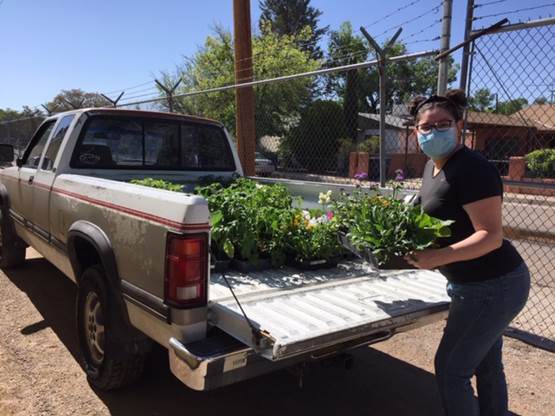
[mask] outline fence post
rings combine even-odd
[[[444,0],[443,4],[444,8],[442,22],[442,26],[441,45],[440,50],[445,51],[449,49],[451,30],[452,1],[453,0]],[[448,79],[448,70],[449,56],[444,56],[439,63],[437,93],[442,96],[446,91]]]
[[[385,114],[387,100],[386,93],[386,70],[387,54],[402,31],[402,28],[399,28],[392,38],[386,43],[383,49],[376,42],[365,29],[365,28],[361,26],[360,30],[375,51],[378,61],[380,112],[380,139],[379,146],[380,168],[380,187],[385,187],[386,178],[385,147],[385,127],[386,123]]]
[[[469,65],[469,60],[470,44],[468,43],[463,47],[461,67],[460,86],[461,89],[466,90],[467,79],[468,75]],[[465,26],[464,39],[465,41],[469,39],[470,34],[472,30],[472,24],[474,13],[474,0],[468,0],[467,5],[467,10]]]

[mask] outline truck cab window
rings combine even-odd
[[[41,168],[43,170],[52,170],[54,162],[58,153],[61,143],[67,132],[71,123],[74,118],[74,115],[69,115],[62,118],[58,124],[51,140],[47,148],[43,162]]]
[[[25,153],[23,166],[30,168],[37,168],[43,151],[55,123],[55,120],[49,122],[44,124],[37,133],[37,134],[31,141],[30,146]]]

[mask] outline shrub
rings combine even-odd
[[[527,167],[533,175],[538,177],[555,178],[555,149],[544,149],[536,150],[526,155],[525,160],[526,158]]]
[[[302,115],[299,124],[288,133],[284,140],[282,154],[297,162],[309,171],[327,171],[336,169],[337,157],[341,138],[346,137],[344,117],[341,105],[333,101],[320,101],[313,102]]]

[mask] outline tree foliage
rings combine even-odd
[[[431,57],[392,63],[388,64],[386,71],[387,80],[386,85],[387,96],[385,100],[386,111],[391,111],[394,105],[406,103],[413,95],[429,95],[435,91],[437,83],[438,63]],[[357,107],[354,111],[377,112],[380,106],[378,69],[375,65],[368,68],[355,71],[349,71],[328,76],[327,92],[349,102],[346,106],[350,108]],[[328,61],[335,66],[361,62],[374,56],[369,47],[366,40],[353,32],[352,25],[348,22],[343,22],[338,31],[331,31],[328,46]],[[402,43],[395,43],[388,52],[389,57],[407,54],[407,47]],[[448,73],[448,82],[455,82],[458,67],[450,57]],[[347,126],[349,123],[349,116],[347,116]]]
[[[255,88],[256,98],[255,114],[257,136],[272,135],[283,135],[294,121],[298,119],[300,112],[309,102],[313,81],[307,77],[282,82],[260,85]],[[187,58],[185,64],[178,68],[178,75],[184,79],[177,92],[198,91],[235,84],[233,46],[231,34],[220,27],[216,27],[213,34],[207,38],[203,47],[191,58]],[[297,45],[298,41],[308,39],[312,33],[307,27],[295,36],[275,34],[266,25],[261,32],[253,37],[253,69],[255,79],[263,79],[309,71],[318,68],[318,62],[310,57],[309,53],[300,49]],[[235,131],[235,91],[230,90],[198,95],[176,100],[179,109],[184,112],[201,115],[221,121],[231,132]],[[176,76],[167,73],[163,75],[167,82],[172,82]]]
[[[346,134],[342,108],[337,102],[333,101],[318,100],[313,103],[303,112],[299,124],[289,132],[282,143],[280,150],[280,155],[285,165],[294,167],[298,165],[311,171],[319,171],[336,170],[337,157],[340,141]]]
[[[86,92],[80,89],[71,89],[69,90],[63,90],[58,94],[49,102],[45,105],[51,113],[55,113],[82,108],[111,106],[111,104],[98,93]]]
[[[297,39],[296,44],[301,50],[309,52],[311,59],[321,59],[323,55],[318,43],[328,30],[328,27],[319,27],[319,18],[323,12],[310,5],[310,0],[262,0],[258,2],[261,12],[259,25],[262,32],[265,27],[269,27],[271,31],[279,35],[296,36],[308,27],[310,31],[310,36],[305,40]]]

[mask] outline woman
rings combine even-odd
[[[437,218],[455,220],[451,226],[452,236],[441,241],[440,248],[413,252],[406,259],[414,266],[425,269],[438,269],[448,280],[447,291],[452,300],[445,330],[435,358],[435,372],[443,405],[447,416],[464,415],[499,416],[508,414],[507,390],[501,355],[503,332],[523,307],[528,297],[530,277],[527,267],[512,244],[502,237],[502,207],[503,185],[497,170],[483,156],[461,144],[463,112],[467,102],[463,90],[447,91],[446,96],[417,97],[410,104],[411,113],[415,118],[416,131],[419,145],[423,152],[431,158],[425,167],[420,195],[420,202],[425,212]],[[476,411],[470,379],[475,374],[477,381],[479,412]]]

